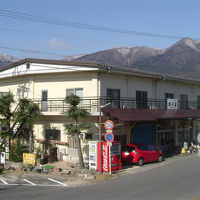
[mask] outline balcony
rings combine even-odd
[[[82,98],[79,107],[87,110],[92,113],[97,113],[99,110],[99,103],[101,99],[101,105],[105,105],[107,104],[106,108],[113,108],[132,109],[167,109],[166,102],[166,100],[160,99],[148,99],[138,101],[136,98],[127,98],[113,99],[106,97],[102,97],[99,99],[99,97],[89,97],[85,98]],[[66,104],[64,99],[48,99],[48,101],[43,101],[40,99],[35,99],[34,102],[38,104],[41,112],[45,113],[58,113],[62,114],[64,112],[69,108],[69,104]],[[190,109],[195,110],[200,109],[199,105],[195,102],[189,101],[183,101],[185,102],[178,101],[177,109]]]

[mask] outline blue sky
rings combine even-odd
[[[200,28],[199,24],[200,14],[199,10],[200,6],[200,0],[187,0],[0,0],[0,9],[9,11],[18,12],[61,20],[81,23],[86,24],[127,30],[140,32],[182,37],[188,37],[200,39]],[[0,11],[0,54],[5,54],[14,56],[20,58],[32,57],[43,58],[61,59],[65,56],[74,55],[84,53],[90,53],[102,50],[118,47],[124,47],[147,46],[155,48],[167,48],[179,40],[178,38],[169,38],[153,37],[131,34],[125,34],[113,32],[107,32],[80,28],[69,26],[64,26],[52,24],[9,18],[1,15],[1,10]],[[19,51],[19,49],[35,50],[41,53],[26,52]],[[15,50],[9,50],[9,48],[15,48]]]

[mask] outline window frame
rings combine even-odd
[[[136,91],[136,108],[141,109],[147,109],[148,101],[148,93],[147,91],[137,90]],[[146,97],[143,97],[144,96]]]
[[[80,96],[78,97],[83,98],[83,88],[66,88],[66,96],[70,96],[68,95],[72,94],[79,96],[76,94],[77,89],[78,90],[82,90],[82,96]],[[69,90],[72,90],[73,92],[69,94],[68,93]]]
[[[186,94],[181,94],[180,97],[180,108],[183,109],[188,109],[188,95]]]
[[[111,107],[114,108],[120,108],[120,102],[121,94],[121,90],[119,89],[107,88],[106,91],[107,103],[111,103]],[[114,97],[113,93],[114,91],[118,93],[118,97],[116,97],[118,98]]]
[[[50,140],[61,141],[61,130],[57,129],[45,129],[45,138],[46,140]],[[58,135],[58,136],[55,137],[55,134],[57,131]],[[52,134],[52,136],[48,136],[47,138],[47,134]],[[51,138],[53,135],[53,139]],[[48,130],[49,132],[50,133],[47,132]]]

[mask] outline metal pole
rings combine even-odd
[[[109,144],[109,170],[110,176],[112,174],[111,165],[111,146]]]
[[[100,159],[99,158],[100,164],[100,173],[102,173],[102,151],[101,136],[101,125],[102,121],[101,114],[101,98],[99,98],[99,144],[100,142],[99,149],[100,147],[99,151],[99,155]]]

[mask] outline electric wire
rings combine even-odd
[[[118,42],[120,41],[115,42],[117,41],[112,41],[97,39],[85,37],[83,37],[68,35],[56,34],[41,32],[29,31],[25,30],[21,30],[6,28],[0,27],[0,30],[8,31],[13,32],[22,33],[31,34],[44,35],[57,37],[70,38],[84,40],[86,40],[100,42],[114,44],[118,43],[118,44],[129,45],[133,45],[130,43],[120,43]]]
[[[103,26],[93,25],[82,23],[72,21],[57,19],[46,17],[39,16],[35,15],[30,15],[30,14],[12,11],[0,9],[0,16],[3,17],[11,18],[16,19],[30,21],[43,23],[50,24],[58,25],[63,26],[68,26],[76,28],[86,29],[100,31],[116,33],[127,34],[132,35],[136,35],[150,37],[164,38],[175,39],[180,39],[184,37],[182,35],[182,37],[174,35],[169,35],[153,33],[143,32],[136,31],[123,29],[110,27]],[[195,38],[197,39],[195,40],[200,40],[200,39]]]

